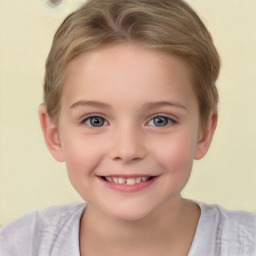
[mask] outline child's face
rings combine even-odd
[[[121,219],[138,219],[178,202],[180,198],[180,192],[188,181],[192,167],[193,158],[202,158],[209,146],[205,144],[205,135],[201,134],[198,103],[192,87],[188,71],[183,63],[175,57],[151,50],[129,45],[119,45],[106,47],[81,56],[70,63],[67,69],[67,76],[62,92],[60,117],[58,127],[51,126],[52,132],[52,146],[48,146],[57,160],[66,162],[70,180],[76,190],[88,203],[90,208]],[[131,184],[121,184],[127,182]]]

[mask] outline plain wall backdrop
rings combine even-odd
[[[69,183],[65,169],[65,165],[55,162],[45,146],[38,119],[38,108],[42,100],[42,89],[44,73],[44,65],[55,31],[65,17],[72,11],[79,7],[86,0],[66,0],[62,7],[54,9],[47,6],[44,0],[0,0],[0,7],[0,225],[4,224],[30,211],[44,208],[48,206],[76,202],[81,200]],[[190,181],[182,194],[186,197],[210,203],[218,203],[229,209],[241,209],[256,212],[256,83],[256,53],[255,49],[256,41],[256,0],[189,0],[189,4],[196,10],[212,34],[222,60],[222,68],[217,84],[220,96],[219,113],[219,121],[215,137],[208,155],[202,160],[195,162]]]

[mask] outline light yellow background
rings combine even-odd
[[[69,183],[64,165],[55,162],[47,150],[42,137],[37,114],[38,107],[42,100],[42,87],[44,72],[44,65],[52,40],[55,31],[65,16],[78,7],[85,0],[67,0],[61,8],[53,9],[47,6],[43,0],[0,0],[0,7],[0,224],[4,224],[32,210],[40,209],[53,205],[81,201],[79,197]],[[229,209],[242,209],[256,212],[256,49],[256,0],[190,0],[189,2],[196,10],[211,31],[222,59],[222,69],[218,84],[220,96],[219,115],[219,122],[215,138],[210,151],[204,159],[195,163],[191,179],[183,193],[184,196],[210,203],[218,203]]]

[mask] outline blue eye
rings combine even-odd
[[[90,117],[85,119],[83,122],[84,123],[89,126],[94,127],[101,127],[107,125],[107,121],[102,117],[98,116],[92,116]]]
[[[170,125],[171,123],[175,123],[175,121],[167,117],[163,116],[157,116],[153,118],[148,122],[149,127],[150,126],[163,127]]]

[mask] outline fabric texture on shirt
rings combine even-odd
[[[83,213],[86,208],[86,204],[71,204],[71,205],[51,207],[47,209],[30,213],[6,225],[0,229],[0,256],[80,256],[79,247],[79,234],[80,220]],[[201,203],[197,203],[201,209],[201,214],[192,245],[188,256],[256,256],[256,214],[249,213],[241,211],[228,211],[217,205],[208,205]]]

